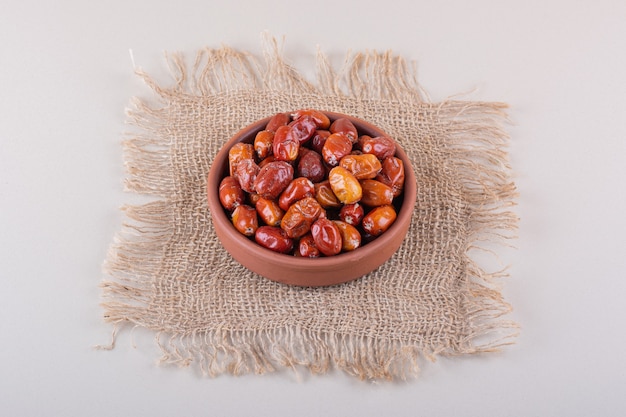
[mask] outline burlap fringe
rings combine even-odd
[[[511,209],[517,196],[516,187],[510,176],[511,169],[506,148],[509,138],[501,124],[507,120],[506,105],[501,103],[464,102],[448,102],[441,105],[452,117],[442,119],[450,121],[448,140],[449,160],[456,164],[456,169],[465,186],[465,194],[471,213],[468,223],[469,243],[465,252],[467,273],[470,278],[470,287],[466,303],[469,321],[465,339],[455,354],[498,351],[502,346],[514,343],[519,327],[517,323],[501,318],[512,311],[511,306],[503,299],[498,283],[501,278],[508,276],[505,270],[489,273],[471,258],[471,249],[483,249],[490,252],[481,243],[494,243],[505,244],[516,236],[518,217]]]
[[[317,85],[311,84],[284,60],[279,42],[270,37],[265,37],[266,44],[263,64],[249,54],[226,47],[201,50],[189,70],[182,55],[174,54],[168,60],[175,83],[167,87],[161,85],[139,68],[135,71],[164,102],[174,97],[231,94],[252,89],[293,94],[321,94],[392,101],[400,98],[424,105],[436,106],[442,120],[450,121],[445,127],[450,142],[445,146],[469,193],[468,208],[473,215],[467,226],[472,235],[472,242],[467,249],[465,262],[470,279],[470,291],[465,303],[470,320],[462,344],[431,352],[396,341],[383,341],[331,333],[320,334],[303,328],[240,332],[220,329],[211,329],[169,334],[158,329],[156,339],[163,355],[160,362],[185,366],[196,363],[205,375],[215,376],[225,372],[235,374],[272,372],[281,367],[296,369],[303,367],[314,373],[325,373],[334,367],[363,379],[393,379],[414,376],[419,372],[419,358],[434,360],[437,354],[451,355],[493,351],[514,341],[518,327],[513,321],[501,319],[512,309],[503,299],[497,283],[507,272],[488,273],[472,259],[470,252],[484,241],[505,241],[514,237],[518,217],[510,210],[517,195],[511,178],[506,149],[508,138],[503,126],[506,120],[505,104],[450,100],[439,104],[430,104],[427,95],[416,80],[414,68],[390,52],[380,53],[373,51],[348,55],[341,71],[337,74],[325,54],[317,53]],[[104,269],[115,281],[107,280],[102,284],[106,322],[115,323],[110,348],[114,347],[119,327],[148,326],[144,321],[149,301],[146,296],[159,266],[158,251],[171,234],[171,209],[167,202],[175,193],[173,182],[165,175],[171,168],[167,150],[169,143],[159,127],[166,110],[152,107],[139,100],[133,100],[128,113],[130,123],[140,128],[144,134],[135,134],[124,142],[128,176],[126,186],[129,191],[159,197],[157,201],[123,208],[128,220],[112,245]]]
[[[293,370],[297,375],[302,368],[313,374],[321,374],[326,373],[335,367],[361,379],[386,378],[405,378],[418,368],[417,359],[421,354],[416,347],[396,342],[390,342],[383,347],[379,342],[363,337],[350,337],[332,332],[322,334],[299,327],[295,328],[258,331],[237,331],[215,330],[169,335],[162,332],[155,337],[163,353],[159,363],[186,366],[196,363],[203,374],[213,377],[226,372],[236,375],[253,373],[260,374],[277,371],[281,368]]]

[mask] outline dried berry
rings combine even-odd
[[[254,158],[254,149],[252,144],[244,143],[237,143],[230,148],[228,153],[229,165],[229,173],[232,177],[236,171],[236,167],[241,160]]]
[[[306,197],[313,197],[315,194],[315,188],[313,183],[308,178],[302,177],[298,177],[290,182],[283,192],[280,194],[278,202],[281,209],[286,211],[293,203]]]
[[[395,221],[397,216],[394,207],[390,205],[376,207],[364,216],[362,222],[362,226],[365,232],[375,237],[379,236],[386,231]]]
[[[321,155],[315,151],[305,148],[300,148],[300,156],[295,174],[300,177],[305,177],[314,183],[322,181],[326,177],[326,172]]]
[[[310,148],[320,154],[322,153],[322,150],[326,140],[330,135],[330,131],[326,130],[316,130],[312,138],[309,143]]]
[[[312,117],[308,116],[303,116],[290,125],[290,129],[287,135],[292,141],[296,141],[300,144],[307,142],[312,137],[316,130],[317,126],[315,121]]]
[[[294,203],[292,206],[295,206],[302,213],[306,220],[312,223],[319,218],[325,216],[325,211],[318,202],[315,198],[310,197],[306,197]]]
[[[331,133],[341,133],[348,137],[351,143],[355,143],[358,139],[358,133],[356,128],[350,120],[346,118],[339,118],[334,121],[331,125],[329,129]]]
[[[362,190],[362,197],[360,201],[363,204],[370,207],[382,206],[391,204],[393,200],[393,192],[391,188],[379,181],[367,179],[360,182]]]
[[[259,166],[255,163],[253,159],[248,158],[242,160],[237,163],[235,172],[233,176],[239,183],[242,189],[247,192],[254,192],[254,183],[258,174],[261,170]]]
[[[324,210],[314,198],[309,197],[298,201],[291,205],[285,214],[281,222],[281,227],[290,238],[298,238],[308,233],[311,227],[312,223],[318,219]]]
[[[258,194],[264,198],[272,200],[277,198],[280,194],[287,186],[293,178],[294,172],[293,168],[289,163],[282,161],[275,161],[266,165],[259,171],[254,184],[254,189]]]
[[[342,206],[339,213],[339,218],[343,221],[353,226],[357,226],[360,225],[365,213],[363,208],[358,202],[353,204],[347,204]]]
[[[316,247],[315,242],[311,234],[307,232],[307,234],[300,238],[298,245],[298,250],[297,254],[302,257],[313,258],[318,258],[321,254],[318,248]]]
[[[391,139],[387,137],[383,136],[375,137],[362,136],[359,140],[360,149],[367,154],[374,154],[378,159],[383,160],[388,157],[395,155],[396,149],[395,142]]]
[[[352,204],[358,202],[362,196],[362,190],[359,182],[349,171],[342,167],[338,166],[330,170],[328,179],[333,192],[339,201],[344,204]]]
[[[239,232],[246,236],[252,236],[256,231],[259,225],[258,224],[257,212],[253,207],[246,205],[239,205],[233,211],[231,219],[234,226]]]
[[[371,154],[351,154],[342,158],[339,165],[349,170],[358,180],[367,179],[373,179],[381,171],[382,167],[381,163],[375,155]]]
[[[291,206],[281,221],[280,227],[285,231],[286,235],[292,238],[298,238],[304,235],[310,231],[311,223],[305,219],[304,215],[295,208]]]
[[[292,114],[292,118],[296,121],[305,116],[311,117],[314,121],[318,129],[328,129],[330,125],[330,121],[328,117],[323,113],[317,110],[311,109],[303,109],[297,111]]]
[[[282,126],[286,126],[290,121],[290,115],[287,113],[277,113],[270,119],[265,129],[269,131],[276,132],[279,127]]]
[[[230,176],[226,176],[221,180],[219,187],[219,198],[222,205],[225,209],[230,211],[234,210],[237,206],[244,203],[245,199],[245,194],[238,182],[234,177]]]
[[[402,160],[396,157],[389,157],[384,159],[381,171],[375,179],[391,187],[393,192],[394,197],[397,197],[403,193],[405,177],[404,166]]]
[[[326,180],[319,183],[314,184],[315,188],[315,198],[323,208],[337,208],[341,207],[341,202],[337,198],[332,189],[328,180]]]
[[[274,132],[267,130],[263,130],[258,132],[255,138],[253,146],[257,156],[261,161],[271,155],[273,151],[273,144]]]
[[[275,159],[281,161],[295,161],[298,156],[300,145],[298,139],[289,134],[291,128],[288,126],[280,126],[274,135],[272,150]]]
[[[266,225],[273,226],[279,226],[282,219],[284,215],[284,211],[283,211],[275,200],[270,200],[260,197],[256,202],[255,207],[258,214],[261,219]]]
[[[264,159],[260,160],[258,164],[260,168],[264,168],[263,167],[271,162],[277,161],[276,160],[273,155],[270,155]]]
[[[280,227],[270,226],[265,225],[260,227],[256,230],[255,237],[255,241],[260,245],[266,248],[279,253],[290,253],[293,249],[294,243],[293,239],[289,238]]]
[[[361,236],[357,228],[352,225],[342,221],[336,220],[332,221],[336,225],[340,232],[342,241],[342,251],[351,251],[357,249],[361,244]]]
[[[313,223],[310,230],[316,246],[323,255],[330,256],[338,254],[342,248],[342,244],[341,233],[338,228],[331,220],[325,219],[319,219]]]
[[[337,166],[342,158],[349,154],[352,150],[352,144],[347,136],[341,133],[336,133],[330,135],[326,140],[322,149],[321,155],[326,163],[331,166]]]

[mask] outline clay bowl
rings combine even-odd
[[[253,240],[242,235],[232,225],[229,214],[223,209],[219,201],[218,189],[220,181],[228,174],[228,151],[235,144],[239,142],[253,143],[255,136],[269,122],[269,117],[244,127],[232,137],[217,154],[211,166],[207,184],[208,203],[216,233],[223,246],[235,260],[250,270],[270,280],[290,285],[318,287],[339,284],[357,279],[372,271],[387,261],[398,249],[405,237],[409,227],[416,199],[416,181],[412,166],[405,152],[397,145],[396,157],[402,159],[405,169],[405,183],[403,195],[394,200],[394,204],[398,207],[396,220],[388,230],[376,239],[351,252],[346,252],[335,256],[315,258],[305,258],[277,253],[260,246]],[[361,134],[366,134],[372,137],[386,135],[381,129],[367,122],[350,116],[337,113],[325,112],[331,121],[341,117],[349,118]]]

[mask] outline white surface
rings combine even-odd
[[[0,416],[30,416],[315,415],[544,416],[626,416],[625,292],[626,127],[626,1],[371,1],[349,2],[320,0],[308,3],[285,1],[176,1],[36,2],[23,0],[3,3],[0,19],[0,229]],[[125,128],[124,109],[131,95],[147,95],[147,90],[133,74],[128,51],[132,48],[136,63],[155,75],[167,74],[161,52],[178,50],[191,54],[199,47],[225,45],[258,51],[263,30],[286,37],[285,54],[302,71],[312,63],[316,45],[339,62],[346,50],[391,49],[418,64],[419,79],[434,100],[474,90],[467,98],[508,102],[511,106],[511,155],[521,196],[517,210],[522,219],[517,251],[505,251],[503,262],[512,264],[511,277],[504,282],[504,293],[515,309],[513,316],[523,327],[518,343],[499,354],[468,358],[446,359],[425,366],[420,380],[399,384],[366,384],[339,374],[295,380],[292,374],[204,379],[188,370],[155,367],[157,352],[149,332],[134,332],[135,349],[126,333],[112,352],[94,351],[92,345],[109,342],[110,328],[102,323],[99,304],[102,260],[122,218],[117,208],[130,198],[121,191],[123,172],[120,138]]]

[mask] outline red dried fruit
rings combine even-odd
[[[318,248],[316,247],[315,242],[311,234],[308,233],[299,239],[298,248],[297,254],[302,257],[313,258],[318,258],[321,254]]]
[[[238,181],[240,185],[243,190],[249,193],[254,191],[254,183],[258,174],[261,169],[253,160],[248,158],[242,160],[237,163],[235,172],[233,176]]]
[[[277,113],[271,118],[266,126],[266,130],[274,132],[281,126],[286,126],[290,121],[290,115],[287,113]]]
[[[312,138],[308,144],[311,148],[313,150],[320,154],[322,153],[322,150],[326,140],[331,134],[328,130],[316,130]]]
[[[348,136],[342,133],[334,133],[327,138],[322,149],[321,155],[326,163],[331,166],[337,166],[342,158],[349,154],[352,150],[352,144]]]
[[[293,249],[294,243],[293,239],[289,238],[280,227],[270,226],[265,225],[258,228],[255,234],[255,240],[259,245],[276,252],[285,254],[290,253]]]
[[[286,211],[293,203],[306,197],[313,197],[315,194],[315,188],[313,183],[308,178],[302,177],[298,177],[291,181],[279,197],[278,203],[281,209]]]
[[[311,117],[315,122],[318,129],[328,129],[330,125],[330,121],[328,117],[323,113],[317,110],[311,109],[303,109],[297,111],[292,114],[292,118],[296,121],[305,116]]]
[[[396,157],[387,157],[383,162],[381,172],[377,175],[375,179],[391,187],[393,192],[394,197],[397,197],[403,193],[405,177],[404,166],[402,160]]]
[[[221,180],[219,187],[219,196],[220,202],[225,209],[231,211],[235,209],[239,205],[244,203],[245,199],[245,194],[238,182],[234,177],[230,176],[226,176]]]
[[[294,203],[292,206],[295,206],[303,215],[306,220],[312,223],[325,213],[324,210],[314,197],[306,197]]]
[[[254,185],[254,189],[258,194],[264,198],[272,200],[277,199],[280,194],[287,186],[293,178],[294,172],[293,168],[289,163],[282,161],[275,161],[263,166],[257,176]]]
[[[304,116],[290,125],[290,129],[287,135],[291,140],[296,141],[300,144],[307,142],[312,137],[316,130],[317,126],[315,121],[312,117],[308,116]]]
[[[359,181],[345,168],[339,166],[332,169],[329,173],[328,180],[333,192],[339,201],[344,204],[352,204],[358,202],[362,196],[362,190]]]
[[[382,182],[370,179],[367,179],[360,182],[362,190],[362,197],[360,201],[363,204],[370,207],[382,206],[391,204],[393,200],[393,192],[391,188],[383,183]]]
[[[336,255],[341,252],[342,246],[341,232],[340,232],[338,227],[330,220],[326,219],[317,219],[312,225],[310,230],[316,246],[323,255],[330,256]]]
[[[263,130],[258,132],[255,138],[253,146],[257,156],[261,160],[266,158],[273,153],[273,144],[274,132],[267,130]]]
[[[298,139],[289,134],[291,128],[288,126],[280,126],[274,135],[272,150],[275,159],[281,161],[295,161],[298,156],[300,145]]]
[[[341,207],[339,214],[339,218],[343,221],[353,226],[357,226],[360,225],[365,213],[363,208],[358,202],[353,204],[347,204]]]
[[[230,148],[228,153],[229,165],[229,175],[233,176],[236,171],[236,167],[241,160],[254,158],[254,149],[252,144],[244,143],[237,143]]]
[[[239,232],[246,236],[251,236],[255,233],[258,228],[258,221],[257,214],[256,210],[252,207],[247,205],[239,205],[233,211],[231,219],[234,226]]]
[[[331,125],[329,129],[331,133],[341,133],[347,136],[351,143],[356,143],[358,139],[358,133],[356,128],[352,122],[348,119],[344,118],[339,118],[334,121]]]
[[[317,220],[323,212],[323,209],[318,202],[313,198],[309,197],[298,201],[291,205],[285,214],[281,222],[281,227],[290,238],[299,238],[308,233],[313,222]]]
[[[264,168],[263,167],[271,162],[277,161],[276,160],[273,155],[271,155],[260,161],[259,162],[258,164],[260,168]]]
[[[285,214],[281,222],[280,226],[290,238],[298,238],[304,235],[310,231],[311,223],[306,220],[302,214],[296,209],[292,206]]]
[[[341,203],[337,198],[332,189],[328,180],[326,180],[319,183],[314,184],[315,188],[315,198],[323,208],[337,208],[341,207]]]
[[[361,246],[361,236],[359,232],[356,227],[345,222],[337,220],[332,221],[338,228],[340,232],[342,241],[342,251],[351,251],[356,249]]]
[[[324,113],[314,109],[302,109],[291,113],[277,113],[269,120],[264,129],[256,133],[253,143],[238,143],[228,151],[229,175],[222,179],[219,188],[219,199],[224,209],[232,212],[231,217],[234,227],[242,234],[255,237],[256,242],[269,249],[302,257],[330,256],[343,251],[351,251],[376,238],[387,230],[396,219],[396,207],[392,206],[393,199],[403,192],[405,178],[402,160],[394,156],[396,149],[395,142],[387,136],[372,137],[360,134],[348,118],[339,118],[332,122]],[[366,213],[364,207],[373,208]]]
[[[349,170],[358,180],[367,179],[373,179],[381,171],[382,167],[381,163],[375,155],[371,154],[351,154],[342,158],[339,165]]]
[[[395,155],[396,149],[395,142],[391,139],[387,137],[383,136],[376,137],[372,138],[367,136],[362,136],[359,140],[360,149],[367,154],[374,154],[378,159],[383,160],[388,157]]]
[[[300,177],[306,177],[314,183],[320,182],[325,178],[326,172],[321,155],[315,151],[305,148],[300,148],[300,156],[295,174]]]
[[[366,233],[375,237],[379,236],[386,231],[395,222],[397,215],[393,206],[389,205],[375,207],[373,210],[366,214],[362,221],[362,227]]]
[[[279,226],[282,219],[284,215],[284,211],[283,211],[275,200],[270,200],[260,197],[256,202],[255,206],[258,214],[261,219],[266,225],[273,226]]]
[[[249,204],[254,207],[256,206],[256,204],[261,197],[259,194],[255,193],[247,193],[247,199]]]

